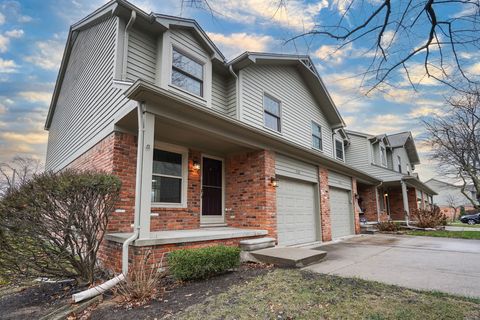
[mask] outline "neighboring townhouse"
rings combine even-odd
[[[330,240],[360,232],[356,202],[357,184],[378,186],[380,180],[346,163],[344,146],[349,144],[349,137],[343,129],[344,123],[308,56],[255,53],[245,53],[228,62],[196,21],[153,13],[147,14],[126,1],[119,0],[110,2],[71,27],[45,127],[49,132],[46,166],[50,170],[56,171],[68,168],[104,170],[118,175],[123,182],[120,202],[111,219],[101,255],[103,264],[119,271],[123,242],[134,240],[130,258],[139,259],[144,251],[151,248],[154,260],[171,250],[216,244],[237,245],[241,239],[273,237],[279,245],[293,245]]]
[[[373,135],[352,131],[346,131],[350,142],[345,151],[347,164],[355,167],[381,180],[380,184],[357,183],[359,212],[369,222],[375,222],[389,220],[398,220],[402,221],[411,219],[411,214],[414,210],[428,208],[432,203],[432,196],[437,193],[427,185],[419,180],[418,175],[414,172],[415,166],[420,163],[414,140],[410,132],[405,132],[394,134]]]
[[[437,192],[437,194],[433,198],[433,204],[438,206],[445,215],[450,219],[458,218],[460,208],[464,207],[466,211],[475,209],[472,204],[466,196],[462,192],[462,186],[456,185],[446,182],[432,178],[424,183]],[[466,185],[465,191],[471,199],[476,199],[476,194],[473,188],[473,185]]]

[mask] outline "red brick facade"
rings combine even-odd
[[[376,186],[370,186],[362,185],[358,187],[358,194],[360,198],[360,206],[363,211],[366,218],[368,222],[374,222],[378,220],[378,216],[377,211],[378,210],[376,192]]]
[[[331,223],[330,208],[329,183],[328,185],[328,170],[322,167],[319,167],[319,181],[320,209],[321,225],[322,241],[331,241],[332,239]]]

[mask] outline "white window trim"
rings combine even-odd
[[[345,148],[342,140],[337,138],[334,138],[334,156],[337,160],[345,162]],[[336,142],[339,141],[342,147],[342,151],[343,159],[342,158],[338,158],[336,152]]]
[[[170,47],[169,54],[170,59],[169,60],[169,75],[168,86],[174,89],[179,91],[184,94],[187,94],[194,97],[202,100],[206,103],[206,88],[207,90],[206,81],[206,66],[207,60],[203,59],[198,55],[183,47],[176,44],[177,43],[173,43]],[[179,87],[172,83],[173,59],[173,52],[174,50],[182,54],[196,62],[202,65],[202,86],[201,91],[203,95],[198,95],[187,90],[183,88]]]
[[[187,196],[188,188],[188,170],[189,172],[188,163],[188,148],[184,147],[156,141],[154,145],[154,149],[176,153],[181,154],[182,156],[182,172],[181,197],[181,203],[176,203],[152,202],[151,207],[154,208],[187,208],[188,194]],[[153,152],[152,154],[152,167],[153,165]],[[156,174],[152,172],[152,176]],[[163,176],[168,176],[166,175],[160,175]]]
[[[281,100],[275,97],[271,94],[267,92],[263,91],[262,100],[262,107],[263,127],[271,132],[278,134],[282,134],[283,124],[283,119],[282,121],[283,116],[282,114],[283,108]],[[266,126],[266,122],[265,113],[266,113],[265,106],[265,97],[267,96],[271,99],[279,103],[279,131],[273,129]]]
[[[310,137],[311,139],[311,143],[312,149],[322,152],[324,151],[323,148],[324,141],[323,140],[323,130],[322,126],[318,123],[316,121],[312,120],[311,123],[311,133]],[[313,125],[319,126],[320,130],[321,148],[316,148],[313,143]]]

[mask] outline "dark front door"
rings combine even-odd
[[[222,198],[223,196],[222,183],[223,179],[222,175],[223,169],[223,162],[220,160],[204,157],[202,161],[202,218],[203,222],[209,222],[214,223],[223,222]]]

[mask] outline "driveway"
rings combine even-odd
[[[480,240],[453,239],[424,237],[380,235],[362,235],[339,242],[325,245],[318,247],[319,250],[324,250],[328,252],[326,261],[305,268],[317,272],[349,277],[354,277],[407,287],[416,289],[441,291],[453,294],[480,298]]]

